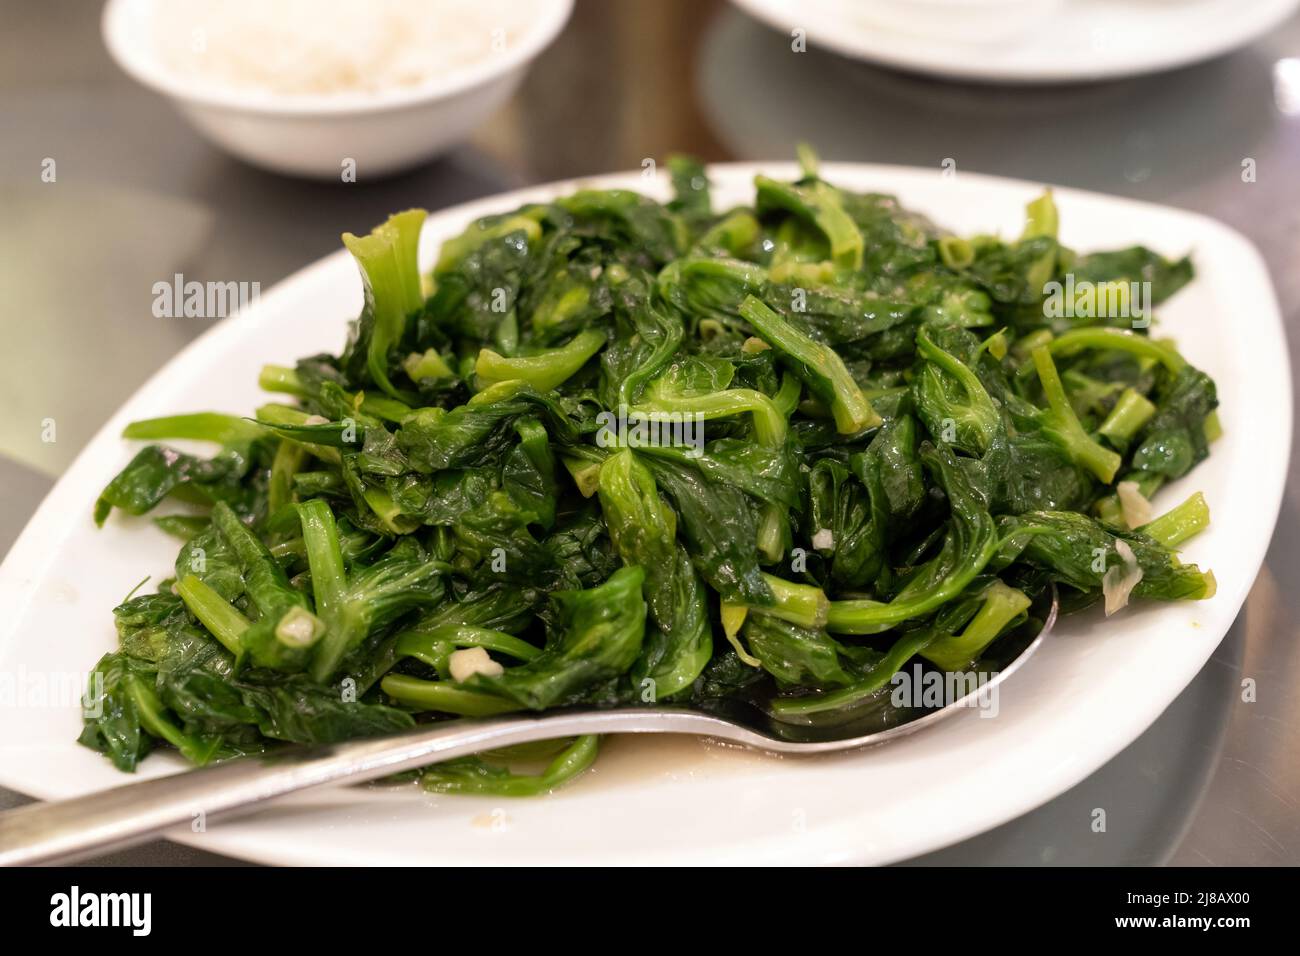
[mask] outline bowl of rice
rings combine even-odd
[[[135,80],[167,97],[197,130],[216,145],[252,164],[286,174],[347,181],[397,172],[429,160],[460,142],[510,97],[535,57],[560,33],[572,10],[571,0],[309,0],[109,0],[101,25],[112,58]]]

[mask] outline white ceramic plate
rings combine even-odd
[[[803,29],[808,46],[820,46],[850,57],[910,71],[984,82],[1022,84],[1092,81],[1162,71],[1210,59],[1241,47],[1264,35],[1296,11],[1300,0],[985,0],[763,0],[733,0],[744,11],[784,33]]]
[[[868,751],[805,759],[779,759],[698,742],[622,738],[609,742],[594,771],[547,798],[514,801],[424,794],[413,789],[339,791],[301,797],[247,818],[176,833],[173,838],[205,849],[268,862],[311,864],[788,863],[890,862],[937,848],[1015,818],[1078,782],[1138,736],[1194,677],[1235,618],[1262,561],[1278,511],[1289,454],[1290,377],[1279,314],[1263,262],[1245,238],[1214,221],[1187,212],[1062,188],[1057,193],[1064,242],[1082,250],[1144,242],[1171,256],[1192,249],[1199,277],[1158,313],[1160,334],[1175,336],[1189,360],[1211,373],[1219,384],[1225,433],[1207,463],[1157,497],[1159,506],[1173,505],[1196,488],[1205,491],[1214,515],[1211,529],[1189,543],[1186,558],[1216,571],[1219,593],[1209,602],[1134,606],[1107,622],[1090,615],[1067,620],[1003,690],[996,718],[969,710],[928,731]],[[304,269],[265,294],[253,308],[216,326],[175,358],[115,415],[59,481],[0,567],[0,677],[12,686],[0,712],[0,784],[43,798],[67,797],[127,782],[104,758],[74,743],[81,724],[73,692],[43,703],[38,689],[73,686],[115,642],[110,609],[147,574],[169,576],[177,545],[145,519],[113,517],[102,531],[93,527],[90,510],[100,488],[136,451],[117,436],[130,420],[190,410],[249,412],[264,399],[255,384],[260,365],[341,347],[346,322],[362,305],[356,267],[342,251]],[[1037,184],[964,174],[948,179],[931,170],[828,163],[823,174],[846,187],[885,191],[960,232],[1020,230],[1023,204],[1041,191]],[[570,191],[580,183],[566,182],[483,200],[430,216],[422,253],[430,263],[437,245],[476,217]],[[712,169],[718,208],[751,200],[755,171],[792,179],[792,164],[743,164]],[[639,188],[666,198],[667,182],[623,174],[582,181],[583,186]],[[169,754],[147,758],[141,776],[177,772],[183,764]]]

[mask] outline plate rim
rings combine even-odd
[[[39,557],[41,540],[52,536],[61,542],[76,521],[89,520],[85,501],[64,502],[84,473],[95,470],[100,447],[119,444],[122,423],[136,416],[131,408],[146,403],[150,393],[164,386],[196,356],[243,332],[238,324],[254,310],[274,309],[272,305],[349,255],[339,249],[300,268],[273,285],[251,308],[215,323],[160,367],[120,406],[77,455],[29,519],[0,566],[0,602],[20,599],[0,635],[0,656],[8,651],[53,559],[33,564],[35,573],[18,571],[18,562]],[[1106,743],[1027,799],[1007,799],[992,813],[984,813],[975,829],[964,823],[935,828],[934,838],[880,862],[902,859],[946,846],[993,828],[1037,808],[1083,780],[1144,732],[1205,663],[1200,659],[1160,707],[1132,724],[1136,731],[1110,732]],[[662,194],[668,177],[660,170],[652,180],[636,170],[559,180],[482,197],[432,212],[425,233],[450,233],[479,216],[583,187],[634,186]],[[1120,205],[1127,209],[1180,217],[1232,245],[1260,280],[1257,287],[1270,304],[1266,332],[1285,345],[1285,330],[1271,277],[1257,247],[1239,231],[1207,215],[1168,205],[1063,186],[1051,186],[1059,200]],[[869,849],[853,842],[861,816],[848,814],[818,829],[843,838],[844,851],[812,858],[780,849],[788,839],[766,833],[744,846],[715,846],[709,851],[712,861],[741,863],[770,862],[774,856],[789,861],[850,863],[870,857]],[[252,838],[224,827],[225,833],[168,833],[166,838],[202,849],[271,864],[319,864],[327,860],[321,853],[288,851],[283,842],[265,850]],[[826,179],[852,178],[856,189],[878,180],[880,189],[905,193],[910,183],[936,179],[938,171],[924,167],[863,163],[827,162],[821,166]],[[759,172],[779,177],[797,175],[798,164],[790,162],[743,161],[708,165],[710,176],[750,177]],[[1291,402],[1284,402],[1285,438],[1279,459],[1284,465],[1273,477],[1268,526],[1271,541],[1283,499],[1291,439]],[[46,800],[63,792],[13,774],[15,762],[0,760],[0,785]],[[1023,191],[1043,188],[1044,184],[1022,179],[963,172],[958,177],[962,182]],[[1218,640],[1206,651],[1206,660],[1236,619],[1267,555],[1267,540],[1261,547],[1239,601]],[[1279,385],[1292,392],[1289,352],[1278,348]],[[649,864],[668,862],[667,858],[643,854]],[[184,770],[178,762],[171,770]]]
[[[829,30],[809,36],[809,43],[847,58],[887,68],[945,79],[1014,86],[1051,85],[1100,82],[1156,74],[1213,60],[1251,44],[1285,21],[1300,9],[1300,0],[1276,0],[1277,7],[1265,9],[1249,21],[1249,26],[1229,30],[1217,39],[1172,53],[1157,50],[1151,58],[1129,66],[1077,67],[1068,57],[1056,69],[1009,68],[980,64],[977,57],[968,65],[961,60],[937,55],[927,57],[895,52],[886,43],[865,47],[839,32]],[[780,0],[731,0],[735,7],[762,24],[784,33],[796,26],[789,12],[778,7]],[[898,36],[897,32],[881,26],[882,34]],[[831,15],[823,12],[822,27],[831,21]],[[1224,17],[1230,23],[1240,24],[1240,17]],[[1224,2],[1224,14],[1235,12]]]

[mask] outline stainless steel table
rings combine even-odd
[[[208,147],[161,101],[118,74],[99,43],[97,6],[80,0],[4,1],[0,74],[0,319],[4,340],[0,394],[0,552],[6,550],[52,481],[119,402],[204,327],[201,320],[152,318],[151,284],[180,271],[188,278],[272,282],[336,247],[341,230],[362,228],[413,202],[436,208],[531,182],[639,166],[643,158],[683,149],[710,160],[790,157],[798,140],[816,143],[824,158],[938,166],[950,156],[958,167],[1133,196],[1202,211],[1235,226],[1258,245],[1270,266],[1290,331],[1293,366],[1300,362],[1300,19],[1251,47],[1210,63],[1158,76],[1078,87],[1019,89],[957,85],[873,68],[815,50],[793,55],[788,41],[722,4],[687,1],[581,0],[567,32],[538,62],[523,89],[463,147],[421,170],[383,181],[323,185],[282,179],[241,165]],[[1080,786],[1019,820],[915,863],[1296,864],[1300,859],[1300,489],[1294,447],[1287,497],[1265,566],[1240,618],[1199,677],[1144,736]],[[214,864],[232,860],[162,842],[102,859],[105,864]],[[1108,833],[1091,833],[1091,809],[1107,807]],[[1257,680],[1258,701],[1241,702],[1241,678]],[[57,422],[57,442],[40,440],[46,417]],[[55,159],[56,182],[41,182],[42,162]],[[1242,162],[1254,159],[1255,182],[1243,182]],[[0,808],[25,800],[0,790]]]

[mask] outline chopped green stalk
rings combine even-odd
[[[763,577],[777,600],[775,604],[766,606],[750,605],[750,609],[756,610],[807,628],[820,628],[826,625],[830,604],[824,592],[816,586],[796,583],[764,573]]]
[[[880,424],[881,420],[834,349],[811,339],[754,296],[747,296],[739,308],[740,314],[750,323],[761,338],[792,362],[795,371],[813,393],[829,405],[838,430],[844,434],[856,434]]]
[[[341,457],[337,447],[305,439],[302,429],[310,427],[311,416],[302,410],[279,404],[266,404],[258,408],[256,412],[258,422],[277,432],[286,441],[298,444],[315,457],[337,466],[341,463]]]
[[[401,339],[408,317],[420,309],[423,301],[417,258],[420,231],[427,213],[423,210],[413,209],[391,215],[386,222],[362,238],[346,232],[341,239],[354,257],[362,274],[365,297],[365,307],[360,325],[369,329],[366,363],[371,379],[384,391],[396,398],[403,397],[390,381],[388,374],[389,352]]]
[[[1000,362],[1006,357],[1008,350],[1008,344],[1006,335],[1007,329],[1003,328],[994,333],[981,342],[979,351],[987,351],[992,357]]]
[[[340,389],[339,393],[355,406],[359,405],[361,411],[390,422],[399,423],[413,410],[405,402],[375,394],[356,394],[344,392]],[[294,395],[300,398],[319,397],[305,385],[295,369],[273,365],[267,365],[262,368],[259,378],[259,385],[263,390]],[[297,420],[290,420],[286,413],[290,411],[301,411],[285,406],[267,405],[267,409],[282,409],[264,420],[269,424],[280,425],[298,424]]]
[[[767,445],[781,445],[785,440],[787,428],[786,417],[768,396],[753,389],[737,388],[692,396],[669,396],[657,398],[632,407],[628,412],[629,418],[663,422],[682,421],[681,416],[700,416],[706,420],[746,413],[752,413],[755,436],[760,443]]]
[[[782,376],[780,387],[773,397],[773,402],[787,419],[798,407],[802,391],[802,382],[798,377],[787,373]]]
[[[1207,442],[1211,443],[1219,439],[1223,433],[1222,425],[1217,410],[1213,410],[1206,416],[1204,426],[1205,437]]]
[[[325,622],[327,631],[315,650],[311,665],[311,673],[314,680],[324,682],[333,674],[345,653],[364,637],[363,623],[356,614],[347,614],[347,581],[342,552],[332,511],[323,499],[314,499],[297,506],[310,570],[315,601],[320,616]]]
[[[451,651],[458,648],[481,647],[487,650],[508,655],[520,661],[531,661],[541,654],[541,649],[513,635],[492,629],[460,624],[442,624],[430,628],[405,632],[397,640],[396,651],[399,656],[414,657],[442,670]]]
[[[420,711],[435,711],[470,717],[488,716],[521,710],[521,705],[491,694],[467,688],[450,681],[430,681],[399,674],[390,674],[381,679],[380,688],[387,694],[405,706]]]
[[[584,498],[591,498],[599,489],[600,463],[582,460],[568,456],[561,456],[561,460],[576,486]]]
[[[976,572],[970,574],[968,579],[964,576],[953,579],[923,598],[907,602],[898,601],[884,602],[866,599],[847,599],[830,601],[825,628],[833,633],[860,634],[874,634],[889,630],[906,621],[923,615],[937,608],[959,594],[974,576]]]
[[[255,440],[265,435],[266,431],[259,424],[234,416],[216,413],[205,412],[170,416],[132,422],[124,428],[121,436],[128,439],[157,441],[179,439],[205,441],[226,445]]]
[[[419,521],[402,513],[400,508],[386,491],[379,487],[371,486],[366,488],[363,494],[364,500],[379,521],[388,532],[396,535],[409,534],[419,528]]]
[[[273,514],[293,499],[293,478],[301,469],[307,456],[307,449],[301,444],[287,440],[280,442],[273,460],[268,481],[268,512]]]
[[[748,614],[749,608],[744,605],[736,604],[723,600],[720,604],[720,618],[723,625],[725,636],[740,660],[750,667],[762,668],[762,661],[747,650],[741,640],[739,634]]]
[[[1209,524],[1210,514],[1208,505],[1202,493],[1196,492],[1179,505],[1144,525],[1139,530],[1168,548],[1174,548],[1204,530]]]
[[[767,563],[773,563],[781,559],[785,549],[787,520],[785,508],[776,503],[766,502],[761,509],[757,537],[757,549]]]
[[[600,330],[590,329],[578,334],[565,346],[540,352],[532,355],[507,358],[486,347],[479,352],[475,370],[484,386],[506,381],[519,380],[526,381],[540,391],[548,391],[557,387],[578,372],[606,342],[606,335]]]
[[[342,552],[333,515],[327,503],[318,498],[299,505],[299,513],[317,607],[328,629],[316,650],[311,663],[312,678],[323,683],[332,676],[347,653],[364,639],[378,618],[421,602],[421,592],[438,572],[433,564],[413,554],[409,562],[395,554],[355,575],[350,582],[346,577]],[[436,594],[429,588],[427,596],[431,601]]]
[[[276,639],[292,649],[305,649],[313,646],[325,634],[325,624],[311,612],[299,607],[289,609],[276,625],[274,632]]]
[[[1043,416],[1044,430],[1073,461],[1092,472],[1102,481],[1109,484],[1123,461],[1118,454],[1100,445],[1085,432],[1072,407],[1052,360],[1048,346],[1041,346],[1033,350],[1032,357],[1050,408]]]
[[[1086,327],[1071,330],[1053,339],[1048,346],[1053,355],[1070,356],[1080,351],[1089,349],[1123,351],[1140,357],[1152,359],[1162,364],[1172,372],[1177,372],[1187,364],[1177,351],[1170,346],[1128,330],[1103,327]]]
[[[1155,414],[1156,406],[1132,387],[1128,387],[1121,394],[1114,407],[1098,429],[1098,433],[1119,447],[1126,447],[1138,432]]]
[[[1059,230],[1059,216],[1050,188],[1044,194],[1026,205],[1026,220],[1021,239],[1025,240],[1040,237],[1056,238]]]
[[[341,613],[346,590],[346,575],[342,550],[333,514],[327,502],[321,499],[313,499],[299,505],[297,509],[302,529],[302,534],[306,555],[310,566],[314,599],[319,614],[329,622],[336,621]]]
[[[279,393],[291,394],[300,397],[309,397],[312,391],[306,387],[295,369],[282,366],[268,364],[263,367],[259,375],[259,387],[265,391]]]
[[[195,575],[187,575],[176,583],[176,591],[191,612],[236,659],[237,667],[244,655],[244,650],[241,639],[252,623],[218,593]]]
[[[703,250],[718,249],[730,256],[741,256],[753,247],[761,235],[761,228],[757,219],[749,211],[738,211],[729,215],[707,230],[697,242],[697,247]]]
[[[996,580],[984,593],[984,601],[979,610],[960,635],[949,635],[941,637],[921,651],[921,655],[936,665],[948,671],[956,671],[970,666],[991,643],[1031,604],[1031,600],[1021,591],[1010,587]]]
[[[299,408],[279,403],[268,403],[258,407],[255,414],[258,421],[254,423],[273,427],[287,427],[304,425],[312,418],[311,414]]]
[[[237,556],[243,572],[246,593],[258,610],[259,618],[242,634],[241,643],[255,664],[272,669],[291,671],[301,670],[306,664],[307,648],[284,642],[277,631],[287,616],[291,622],[301,620],[304,614],[312,617],[306,596],[290,584],[282,568],[256,534],[242,522],[224,502],[217,502],[212,511],[213,524]],[[293,633],[300,633],[296,624]]]
[[[1034,349],[1040,346],[1050,344],[1054,339],[1052,332],[1046,329],[1039,329],[1016,340],[1013,344],[1011,350],[1012,354],[1018,358],[1023,359],[1031,355]]]
[[[814,285],[834,282],[835,276],[835,264],[829,261],[805,262],[790,259],[785,259],[773,263],[770,272],[772,281],[796,285],[805,284]]]
[[[800,141],[795,147],[797,160],[801,171],[802,179],[817,179],[819,175],[820,160],[817,153],[810,143]]]
[[[955,270],[963,270],[967,268],[974,262],[975,256],[974,248],[968,240],[955,236],[944,236],[938,240],[937,246],[941,261],[949,268]]]
[[[390,422],[399,424],[414,411],[411,406],[402,401],[375,394],[364,394],[361,399],[360,406],[362,412]]]
[[[456,377],[454,372],[436,349],[431,348],[420,354],[412,352],[403,363],[403,368],[412,381],[433,380]]]
[[[1094,507],[1099,520],[1106,524],[1121,528],[1126,527],[1120,502],[1117,494],[1111,494],[1099,500]]]
[[[333,515],[327,503],[318,498],[297,506],[318,610],[328,629],[311,656],[310,674],[320,684],[334,676],[346,655],[376,630],[409,610],[440,601],[443,589],[436,582],[447,566],[430,559],[420,546],[409,540],[390,550],[384,558],[354,572],[350,578],[345,574],[343,556]]]

